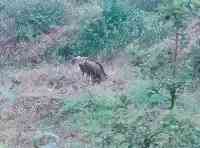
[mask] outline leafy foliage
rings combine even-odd
[[[83,21],[83,26],[80,31],[79,39],[70,45],[71,49],[75,55],[82,55],[86,56],[90,55],[94,56],[98,53],[105,52],[107,56],[108,55],[112,55],[110,54],[115,50],[120,48],[121,47],[125,47],[128,43],[134,39],[135,39],[142,35],[143,29],[143,18],[142,18],[144,14],[140,9],[134,8],[126,10],[126,8],[120,5],[121,4],[117,1],[113,0],[114,1],[104,1],[104,5],[103,9],[102,16],[99,17],[88,21]],[[68,53],[69,52],[64,53],[67,55]]]
[[[15,19],[16,31],[16,35],[18,39],[19,40],[30,39],[35,37],[42,33],[46,33],[47,32],[52,28],[58,25],[62,25],[64,21],[64,11],[65,13],[64,6],[62,2],[63,1],[51,0],[50,1],[46,0],[42,1],[38,0],[34,1],[28,1],[21,0],[17,1],[6,1],[3,3],[6,8],[3,11],[7,16]]]
[[[114,97],[91,95],[86,95],[84,97],[70,101],[66,101],[61,113],[64,118],[64,123],[66,128],[71,130],[72,133],[79,133],[83,136],[82,138],[90,139],[90,143],[87,144],[88,147],[95,147],[99,148],[108,147],[116,147],[118,146],[124,148],[128,147],[145,148],[157,147],[158,148],[165,148],[170,147],[175,148],[188,147],[192,146],[197,147],[199,146],[199,136],[200,132],[198,126],[196,126],[190,121],[189,117],[182,117],[182,112],[176,111],[173,112],[153,110],[138,110],[134,105],[129,96],[120,96]]]
[[[54,111],[54,106],[48,110],[48,118],[44,117],[40,123],[42,130],[53,130],[59,133],[59,128],[64,129],[71,134],[69,137],[58,137],[66,142],[67,147],[69,147],[68,142],[72,148],[82,147],[101,148],[191,148],[200,148],[199,107],[199,91],[193,94],[193,90],[187,90],[188,84],[190,85],[194,77],[199,79],[200,67],[200,58],[199,45],[195,45],[190,54],[186,55],[179,55],[179,49],[185,48],[188,43],[188,39],[182,33],[186,27],[185,21],[199,15],[200,4],[198,0],[104,0],[99,2],[103,11],[96,16],[88,19],[83,15],[78,32],[78,37],[72,37],[74,40],[70,38],[67,43],[60,44],[47,49],[45,55],[47,57],[56,51],[56,56],[65,56],[67,60],[71,56],[79,55],[88,56],[95,56],[100,54],[111,55],[116,52],[120,52],[131,46],[132,62],[138,75],[133,81],[127,78],[129,86],[127,91],[121,95],[115,92],[112,94],[105,94],[108,87],[115,83],[115,80],[107,80],[111,83],[105,83],[104,90],[97,94],[93,92],[96,86],[92,86],[93,90],[87,93],[85,91],[80,98],[67,98],[63,104],[56,103],[61,109]],[[4,28],[7,24],[1,23],[7,18],[12,18],[15,23],[14,33],[20,41],[34,38],[43,33],[48,33],[53,28],[65,24],[65,12],[64,1],[58,0],[30,0],[32,1],[23,0],[9,1],[3,0],[0,3],[1,20],[0,31],[4,35]],[[8,88],[0,87],[0,97],[5,98],[12,103],[17,99],[17,95],[12,88]],[[178,97],[177,106],[174,110],[167,110],[165,107],[169,99],[174,100]],[[75,3],[82,7],[85,3],[89,4],[93,0],[76,0]],[[165,46],[166,39],[171,40],[175,35],[176,39],[166,43],[177,45],[170,48]],[[51,142],[42,147],[56,147],[56,142]],[[56,98],[61,96],[62,90],[56,91]],[[34,140],[39,141],[42,137],[36,136]],[[79,89],[74,84],[71,89]],[[38,108],[40,108],[40,101],[38,101]],[[56,134],[49,137],[56,138]],[[5,107],[4,103],[0,108]],[[7,147],[1,144],[0,147]],[[37,80],[33,80],[34,85]],[[18,121],[25,120],[20,118]],[[19,88],[23,89],[23,85]]]
[[[199,45],[195,45],[193,48],[191,55],[192,59],[193,71],[193,75],[195,79],[199,79],[200,77],[200,55],[199,57],[200,53],[200,50]]]
[[[132,97],[132,101],[139,106],[145,107],[143,106],[147,105],[150,106],[161,105],[165,103],[165,102],[168,98],[169,97],[164,95],[166,94],[162,94],[161,86],[159,86],[159,82],[158,84],[155,80],[145,79],[147,80],[137,79],[139,80],[135,81],[135,85],[134,86],[130,88],[128,95],[131,99]]]
[[[173,28],[174,26],[176,30],[177,29],[183,27],[184,20],[186,17],[186,16],[190,14],[187,7],[186,6],[187,2],[186,1],[176,0],[177,1],[171,0],[166,0],[168,1],[163,1],[162,4],[159,9],[160,9],[161,15],[162,13],[161,17],[163,14],[163,21],[165,18],[165,21],[172,21],[173,25]]]
[[[155,11],[156,11],[158,7],[161,2],[161,0],[140,0],[132,1],[134,0],[130,1],[137,6],[135,7],[137,7],[144,10],[149,12],[150,10],[150,12]]]
[[[187,1],[179,1],[167,0],[160,3],[159,11],[159,16],[161,19],[156,21],[161,21],[165,25],[166,23],[170,23],[172,28],[171,32],[176,32],[172,34],[175,36],[175,41],[169,44],[174,44],[173,50],[167,47],[163,48],[159,46],[160,49],[154,47],[147,49],[143,49],[144,52],[142,56],[146,58],[138,65],[141,67],[141,71],[146,77],[150,78],[158,83],[158,90],[162,89],[166,89],[171,97],[171,108],[173,108],[175,101],[177,97],[177,93],[184,89],[184,84],[192,81],[191,61],[188,57],[184,58],[179,57],[179,49],[183,47],[187,42],[185,37],[184,39],[184,34],[178,33],[184,30],[185,20],[189,17],[190,13],[187,7]],[[139,57],[134,55],[137,59],[143,59]],[[148,42],[143,42],[143,44],[147,43],[148,46]]]

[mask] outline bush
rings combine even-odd
[[[165,93],[164,95],[161,86],[159,86],[159,82],[158,84],[155,80],[146,79],[146,80],[139,79],[133,83],[135,84],[130,88],[129,89],[128,97],[138,106],[143,107],[147,105],[147,106],[151,106],[160,105],[164,104],[168,98],[168,97]]]
[[[106,55],[110,55],[113,51],[122,47],[124,47],[133,40],[141,36],[143,29],[143,16],[144,12],[139,9],[135,8],[128,9],[122,5],[120,5],[119,1],[114,0],[112,1],[104,1],[104,5],[102,15],[97,18],[89,20],[83,21],[79,36],[77,40],[73,43],[70,45],[71,51],[72,50],[74,55],[93,56],[97,55],[99,53],[106,53]],[[66,51],[65,56],[69,53],[67,52]]]
[[[156,10],[161,2],[161,0],[137,0],[135,1],[134,2],[134,3],[137,7],[146,11],[156,11]]]
[[[8,2],[6,1],[3,3],[5,7],[3,11],[7,16],[15,19],[16,31],[16,35],[18,40],[26,40],[38,36],[39,34],[48,32],[49,30],[50,29],[58,25],[62,25],[64,22],[65,11],[64,4],[62,1],[54,0],[46,0],[40,1],[42,0],[30,1],[19,0],[17,1]]]
[[[94,94],[93,95],[89,94],[91,95],[86,95],[79,98],[67,100],[64,105],[60,113],[62,120],[56,119],[56,122],[62,122],[62,126],[69,130],[73,133],[77,133],[86,141],[91,141],[87,143],[87,147],[92,147],[101,148],[108,147],[112,148],[116,147],[125,148],[129,147],[142,148],[150,148],[154,147],[159,148],[182,148],[192,147],[197,148],[200,144],[199,137],[200,131],[198,126],[192,123],[191,116],[187,116],[182,112],[178,111],[170,112],[165,110],[153,109],[146,108],[143,110],[136,108],[129,97],[124,95],[120,96],[106,96]],[[76,144],[72,144],[72,147],[77,147],[77,144],[81,146],[81,141],[76,141]]]

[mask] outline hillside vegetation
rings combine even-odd
[[[134,148],[200,148],[200,143],[200,25],[200,0],[194,0],[27,0],[0,0],[0,7],[0,139],[0,148]],[[88,57],[101,63],[108,78],[100,83],[92,83],[87,77],[82,75],[78,65],[74,65],[71,61],[76,56]]]

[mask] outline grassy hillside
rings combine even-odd
[[[199,0],[116,0],[29,0],[17,0],[13,1],[1,0],[0,5],[0,107],[0,148],[125,148],[200,148],[200,111],[199,107],[200,103],[199,83],[200,77],[200,5]],[[94,84],[86,77],[82,75],[78,65],[74,65],[69,61],[76,56],[86,56],[100,62],[109,78],[99,84]]]

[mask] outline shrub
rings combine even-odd
[[[147,106],[151,106],[160,105],[164,103],[168,98],[168,96],[167,95],[163,93],[161,86],[159,86],[159,82],[158,84],[155,80],[146,79],[146,80],[139,79],[135,81],[133,86],[129,88],[128,97],[138,106],[143,107],[147,105]]]
[[[75,55],[91,56],[95,56],[99,53],[106,53],[106,55],[110,55],[113,51],[122,47],[124,47],[133,40],[137,38],[142,34],[143,28],[143,11],[140,11],[142,10],[136,8],[132,8],[128,9],[119,3],[119,1],[114,0],[112,1],[104,1],[104,5],[102,15],[96,18],[90,20],[82,21],[82,25],[78,39],[73,43],[69,46]],[[66,50],[65,56],[68,54],[67,49]]]
[[[162,0],[138,0],[134,1],[134,3],[137,7],[146,11],[156,11],[156,10],[158,7],[161,1]]]
[[[169,112],[165,110],[161,110],[145,108],[144,110],[139,110],[132,104],[134,103],[129,102],[130,98],[126,96],[116,96],[115,98],[111,97],[93,95],[91,99],[91,95],[87,95],[81,98],[69,101],[68,99],[63,107],[62,114],[64,118],[62,122],[65,127],[73,132],[78,133],[82,135],[82,139],[90,139],[90,143],[88,143],[88,147],[95,147],[99,148],[108,147],[112,148],[117,147],[125,148],[129,147],[142,148],[149,148],[154,147],[161,148],[165,147],[180,148],[184,147],[185,148],[192,146],[196,148],[200,145],[199,140],[199,136],[200,132],[198,126],[194,125],[191,121],[190,116],[183,116],[184,113],[179,111]]]
[[[39,0],[33,1],[29,1],[20,0],[16,1],[6,1],[3,3],[6,8],[3,10],[4,12],[7,16],[15,19],[16,31],[16,35],[18,40],[21,40],[33,38],[42,33],[46,33],[47,32],[52,28],[58,25],[62,25],[64,22],[64,14],[65,10],[64,5],[62,1],[54,0],[45,0],[41,1]]]

